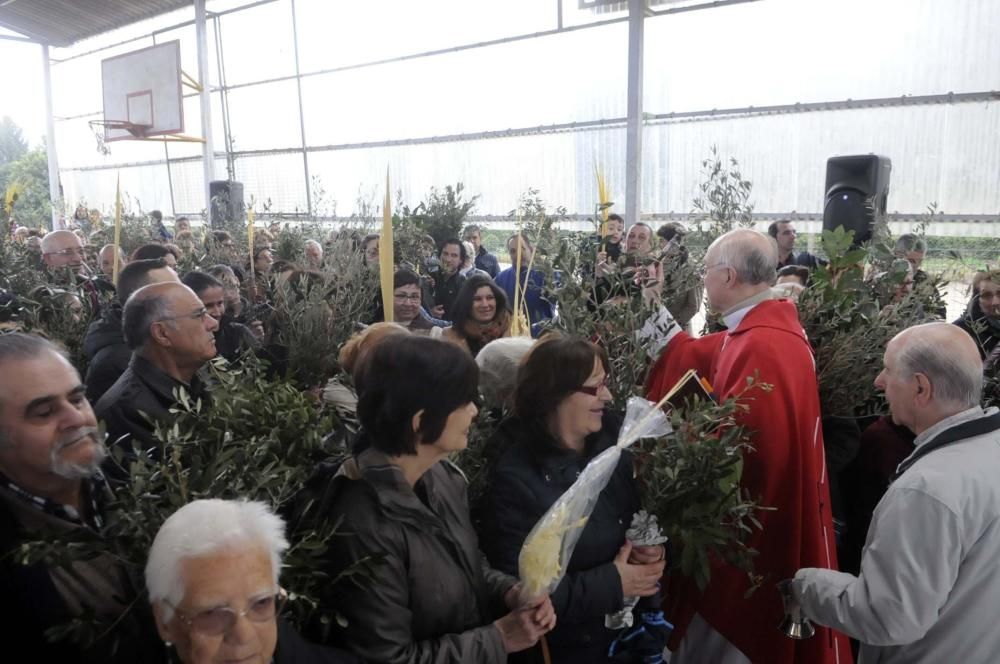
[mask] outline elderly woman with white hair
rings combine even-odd
[[[536,341],[530,337],[517,336],[497,339],[486,344],[475,357],[480,370],[479,388],[487,409],[506,410],[512,408],[518,368],[522,360]]]
[[[289,546],[284,534],[285,523],[262,502],[209,499],[195,501],[180,508],[165,521],[158,532],[151,547],[145,571],[146,583],[158,630],[168,647],[173,646],[170,660],[188,664],[214,664],[220,662],[246,664],[308,664],[357,662],[352,656],[308,643],[278,617],[287,596],[278,583],[282,556]]]

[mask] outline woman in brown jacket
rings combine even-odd
[[[321,606],[333,607],[346,622],[337,621],[335,638],[366,661],[394,664],[503,664],[508,654],[529,648],[556,623],[549,597],[522,604],[516,579],[489,568],[480,551],[468,511],[465,476],[446,457],[466,447],[469,428],[477,413],[478,368],[470,357],[451,344],[419,336],[401,335],[384,340],[364,361],[357,381],[363,438],[350,459],[308,499],[307,528],[310,517],[339,524],[342,537],[336,537],[327,554],[326,572],[331,580],[360,562],[373,564],[367,578],[329,585],[320,599]]]
[[[507,299],[505,291],[495,284],[490,277],[482,275],[475,275],[465,281],[457,296],[452,311],[452,326],[443,332],[442,338],[463,348],[473,357],[489,342],[499,338],[509,336],[511,315],[507,308]]]

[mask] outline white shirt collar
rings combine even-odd
[[[992,414],[997,409],[993,408],[984,410],[981,406],[974,406],[951,416],[944,418],[924,431],[916,437],[914,441],[915,447],[919,447],[928,442],[948,428]]]
[[[767,289],[752,296],[739,303],[723,314],[723,319],[726,326],[730,333],[736,330],[748,312],[758,304],[762,302],[773,298],[771,291]]]

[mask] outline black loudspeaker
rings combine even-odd
[[[243,184],[235,181],[210,181],[210,222],[213,227],[217,227],[228,221],[242,220],[244,213],[244,203]]]
[[[858,246],[871,238],[875,216],[886,213],[892,161],[887,157],[870,154],[866,155],[836,156],[828,159],[826,171],[825,201],[823,219],[823,230],[833,230],[839,227],[855,232],[853,246]]]

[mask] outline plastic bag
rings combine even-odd
[[[519,575],[523,585],[522,596],[526,599],[532,599],[551,593],[565,575],[566,568],[585,525],[595,506],[600,494],[606,486],[619,462],[621,451],[640,439],[661,437],[671,433],[672,429],[667,415],[650,401],[633,396],[627,403],[625,418],[616,445],[596,456],[585,468],[571,487],[559,497],[535,525],[526,538],[519,555]]]

